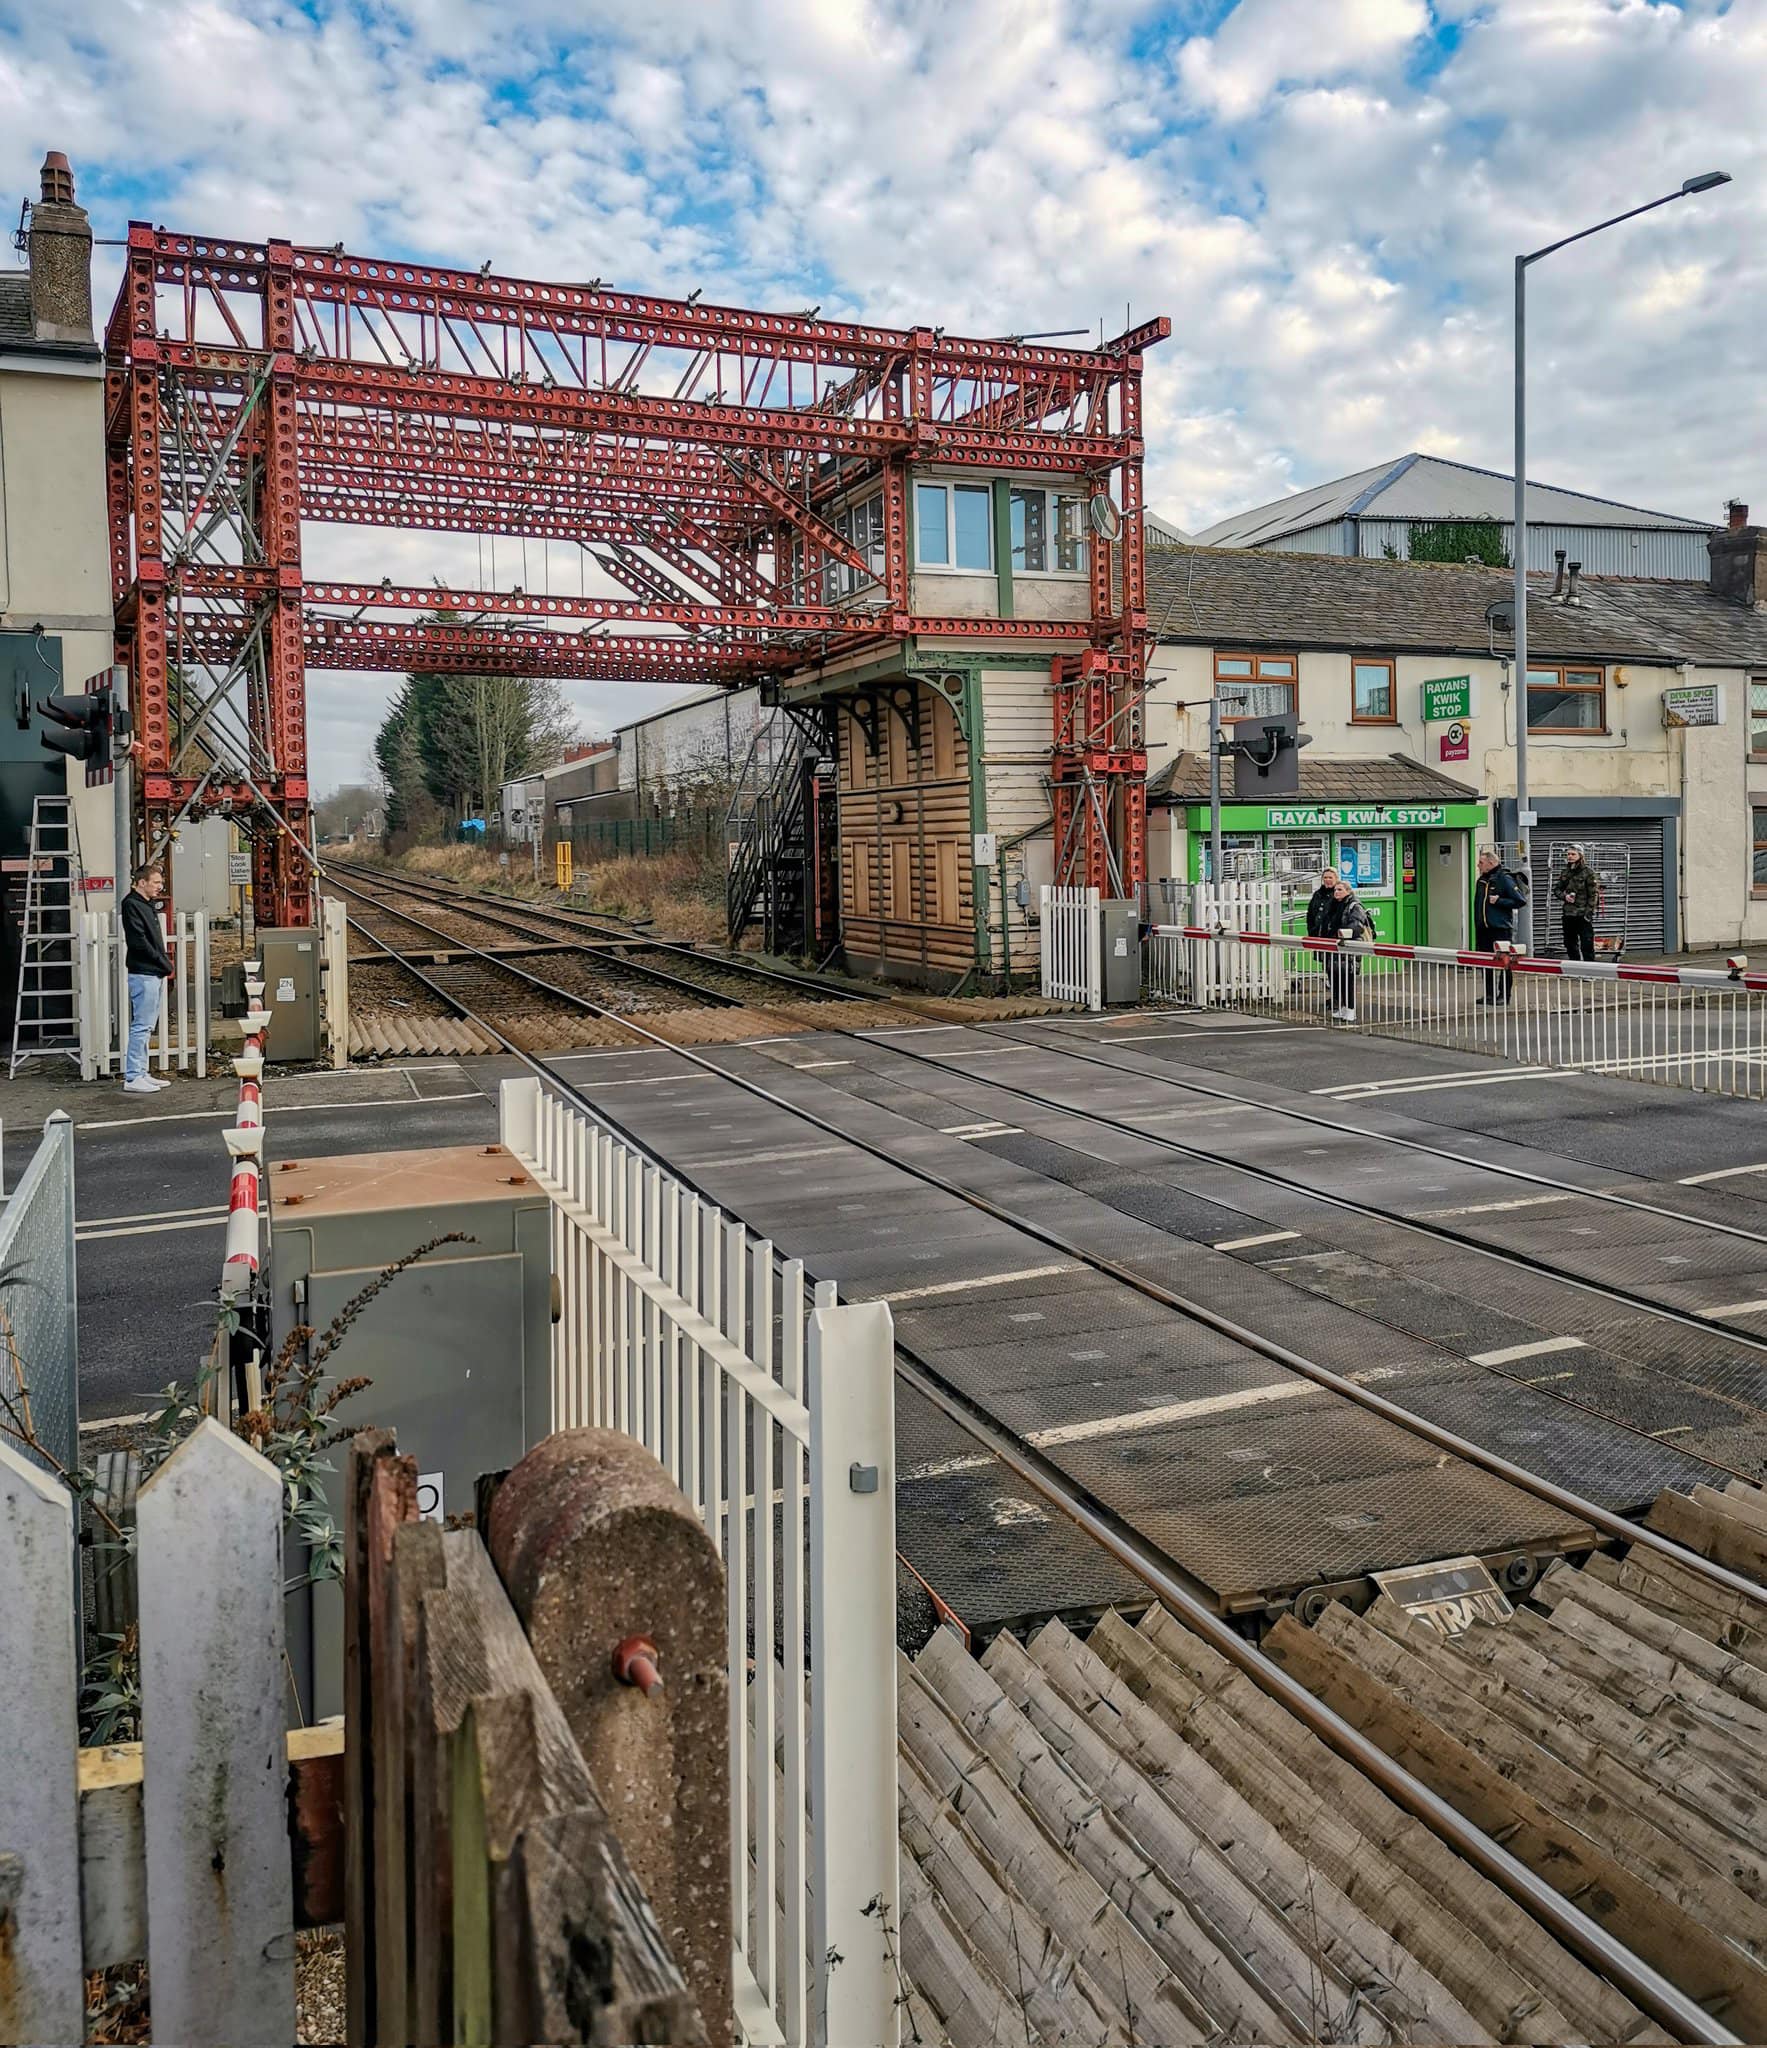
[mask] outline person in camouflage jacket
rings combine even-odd
[[[1600,898],[1599,882],[1580,845],[1572,845],[1567,849],[1563,864],[1553,883],[1553,894],[1562,912],[1564,948],[1567,959],[1594,960],[1594,925]]]

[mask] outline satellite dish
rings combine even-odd
[[[1090,524],[1097,535],[1108,542],[1116,539],[1121,532],[1122,518],[1120,510],[1108,493],[1099,492],[1090,498],[1088,507]]]

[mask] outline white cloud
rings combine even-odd
[[[1511,258],[1716,165],[1737,181],[1556,255],[1531,275],[1534,472],[1608,495],[1714,516],[1725,495],[1767,498],[1757,356],[1767,302],[1767,4],[1754,0],[1184,0],[674,0],[333,0],[315,15],[287,0],[61,0],[55,8],[0,10],[0,193],[30,191],[44,147],[68,149],[104,234],[135,213],[208,231],[266,234],[643,287],[984,333],[1099,326],[1167,311],[1175,334],[1148,357],[1149,500],[1184,526],[1420,446],[1507,467]],[[355,773],[372,709],[370,678],[315,679],[313,751],[322,778]],[[424,580],[457,559],[441,539],[311,536],[308,558]],[[630,700],[610,685],[594,701],[612,717]]]

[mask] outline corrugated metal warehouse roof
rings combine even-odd
[[[1513,511],[1513,476],[1415,452],[1230,516],[1200,531],[1195,540],[1206,546],[1256,546],[1336,520],[1366,515],[1375,519],[1509,521]],[[1530,481],[1527,499],[1528,523],[1708,531],[1713,522],[1641,508]]]
[[[904,1958],[917,2034],[925,2043],[1295,2041],[1420,2042],[1658,2041],[1668,2037],[1510,1900],[1162,1608],[1134,1626],[1112,1613],[1083,1642],[1054,1621],[1023,1645],[1003,1634],[977,1662],[946,1629],[902,1670],[899,1709]],[[1745,2040],[1767,2033],[1767,1639],[1761,1616],[1640,1549],[1554,1568],[1510,1619],[1446,1638],[1383,1598],[1365,1617],[1334,1603],[1313,1630],[1285,1617],[1265,1646],[1288,1670]],[[1735,1487],[1727,1495],[1667,1496],[1652,1513],[1689,1543],[1758,1573],[1767,1565],[1767,1495]]]

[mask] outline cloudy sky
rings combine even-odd
[[[1107,327],[1165,312],[1175,334],[1148,358],[1149,502],[1184,527],[1415,448],[1508,468],[1510,259],[1714,167],[1737,180],[1553,259],[1531,288],[1532,472],[1553,482],[1706,518],[1731,494],[1767,504],[1767,410],[1759,364],[1767,304],[1767,0],[719,0],[0,0],[0,195],[31,193],[45,147],[67,150],[100,236],[139,216],[196,231],[293,240],[638,288],[979,333]],[[324,785],[357,772],[380,714],[381,678],[313,678],[313,766]],[[461,571],[446,543],[315,530],[308,573]],[[654,705],[654,694],[604,685],[578,693],[586,722],[603,727]],[[523,580],[505,545],[498,581]]]

